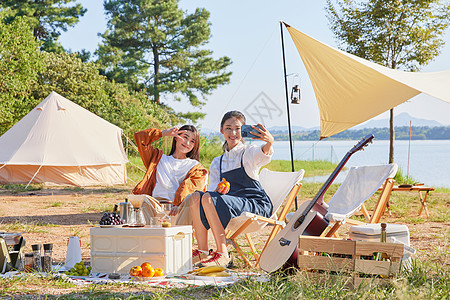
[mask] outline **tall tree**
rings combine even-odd
[[[21,17],[8,24],[1,22],[4,13],[0,11],[0,135],[12,126],[32,109],[35,104],[29,96],[38,84],[38,80],[39,72],[45,69],[42,59],[41,51],[39,49],[40,43],[33,37],[29,20]]]
[[[111,79],[128,84],[130,88],[136,90],[145,89],[155,103],[161,104],[161,96],[167,93],[174,95],[176,100],[180,101],[182,96],[186,96],[192,106],[197,107],[204,105],[205,96],[223,84],[228,83],[231,73],[225,70],[232,62],[227,56],[216,59],[212,58],[212,51],[204,49],[210,37],[209,12],[204,9],[197,8],[193,14],[184,13],[178,6],[178,0],[104,0],[104,6],[108,19],[108,30],[102,35],[103,43],[97,52],[99,62],[105,66],[103,72]],[[186,118],[195,119],[203,117],[203,113],[197,112],[181,115]]]
[[[68,27],[74,26],[87,11],[81,4],[69,5],[77,0],[0,0],[0,7],[4,9],[9,9],[9,13],[5,20],[7,24],[18,17],[25,16],[30,17],[33,21],[33,34],[35,38],[44,41],[40,49],[53,52],[59,52],[64,51],[62,47],[57,41],[63,31],[67,31]]]
[[[326,9],[331,28],[338,40],[340,48],[350,53],[393,69],[402,69],[412,71],[416,71],[434,59],[439,53],[444,43],[442,36],[450,22],[450,5],[448,1],[432,0],[367,0],[363,1],[349,0],[336,0],[337,8],[333,5],[334,1],[328,0]],[[389,163],[394,162],[394,142],[395,138],[394,125],[394,109],[390,109],[390,140]]]

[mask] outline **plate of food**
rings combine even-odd
[[[98,225],[102,228],[114,228],[123,227],[123,225],[121,224],[119,225]]]

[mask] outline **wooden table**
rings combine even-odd
[[[392,190],[393,191],[417,191],[419,195],[419,199],[421,203],[421,207],[418,215],[420,216],[423,210],[425,210],[426,216],[429,217],[426,200],[428,195],[430,191],[434,191],[434,188],[425,186],[423,185],[413,185],[415,186],[408,187],[404,187],[394,186]],[[424,195],[421,193],[424,192]]]

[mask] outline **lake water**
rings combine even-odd
[[[411,141],[410,150],[409,175],[415,180],[429,186],[438,187],[446,187],[450,188],[450,140],[415,140]],[[294,160],[327,160],[338,164],[344,156],[359,141],[294,141]],[[348,167],[355,166],[385,164],[388,162],[389,152],[389,140],[375,141],[364,148],[364,151],[359,151],[353,154],[345,166]],[[402,140],[400,141],[395,141],[394,156],[394,161],[398,164],[404,175],[406,177],[408,166],[408,147],[409,141]],[[274,144],[274,152],[273,159],[280,160],[290,160],[289,141],[276,141]],[[320,177],[310,178],[306,181],[313,181],[324,182],[329,176],[322,176]],[[341,182],[345,176],[345,172],[341,172],[335,182]]]

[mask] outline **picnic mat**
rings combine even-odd
[[[54,273],[50,274],[44,273],[27,273],[15,271],[11,271],[4,274],[0,274],[0,278],[8,278],[24,276],[52,276],[52,277],[65,279],[70,282],[77,285],[94,284],[121,283],[145,284],[151,286],[157,287],[176,288],[192,287],[212,285],[217,286],[226,286],[237,282],[244,279],[250,279],[264,282],[268,280],[268,275],[264,274],[249,272],[230,272],[231,277],[216,277],[198,276],[190,274],[173,276],[151,277],[135,277],[122,273],[119,279],[111,279],[108,277],[109,273],[94,273],[87,276],[71,276],[61,273]]]

